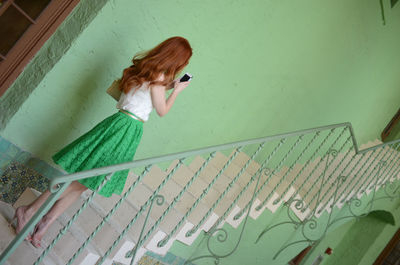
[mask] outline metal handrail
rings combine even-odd
[[[351,135],[356,154],[366,152],[375,148],[379,148],[380,145],[359,151],[358,146],[353,131],[351,123],[347,122],[337,124],[300,130],[289,133],[280,134],[264,137],[241,141],[238,141],[225,144],[202,148],[160,156],[123,163],[116,165],[102,167],[65,175],[53,178],[50,183],[52,190],[58,184],[71,181],[78,180],[94,176],[140,167],[158,163],[160,163],[197,155],[201,155],[207,153],[226,150],[243,146],[265,142],[271,141],[279,139],[302,135],[324,130],[347,126],[350,130]]]
[[[281,145],[287,138],[296,136],[301,138],[307,134],[316,133],[327,130],[333,130],[336,128],[343,127],[349,130],[350,135],[347,140],[351,139],[354,150],[354,156],[360,154],[365,154],[370,151],[378,149],[396,143],[400,143],[400,139],[378,145],[360,150],[357,143],[351,123],[348,122],[331,125],[318,127],[270,136],[241,141],[239,141],[176,153],[138,160],[74,173],[56,177],[50,181],[50,189],[53,194],[49,198],[42,206],[3,252],[0,256],[0,265],[2,265],[32,229],[40,219],[51,207],[66,188],[72,181],[78,180],[94,176],[107,174],[109,178],[115,172],[135,168],[145,167],[145,169],[138,179],[139,181],[148,172],[152,165],[168,161],[179,160],[178,164],[168,175],[153,194],[149,201],[151,201],[158,196],[158,192],[174,173],[185,158],[199,155],[212,154],[218,151],[229,150],[233,148],[236,150],[235,154],[244,146],[259,144],[261,148],[256,152],[260,151],[264,143],[276,140],[281,140]],[[193,207],[197,207],[198,199],[189,211],[174,229],[175,232],[191,211]],[[235,156],[233,154],[217,176],[221,175],[227,166],[231,163]],[[191,179],[189,186],[187,184],[176,199],[177,201],[195,179]],[[309,144],[293,163],[291,167],[298,162],[311,143]],[[275,170],[278,170],[289,155],[290,151],[277,166]],[[255,197],[267,183],[265,182],[260,184],[260,188],[254,193]],[[47,254],[48,250],[45,251],[35,264],[37,264]],[[231,183],[228,188],[240,177],[239,173]],[[146,210],[147,204],[140,209],[140,213]],[[127,194],[118,202],[117,207],[124,200]],[[191,230],[192,233],[199,228],[199,224]],[[74,258],[80,252],[77,252],[68,264],[72,263]],[[208,185],[207,192],[215,181]],[[137,215],[130,224],[131,225],[136,221]],[[130,193],[136,184],[136,182],[129,190]],[[58,240],[59,236],[51,244],[53,245]],[[314,153],[313,156],[319,151],[320,146]],[[197,177],[202,169],[195,173]],[[218,201],[212,206],[214,207],[220,202]],[[143,237],[146,238],[149,236],[150,232]],[[206,216],[204,216],[201,222],[205,221]],[[156,222],[158,223],[164,218],[161,218]],[[203,169],[208,162],[202,165]],[[68,223],[69,227],[74,220]],[[275,188],[281,184],[282,179]],[[227,191],[227,190],[222,194],[222,198]],[[297,141],[291,150],[297,145]],[[108,255],[112,248],[107,251]],[[155,227],[150,228],[152,232]],[[247,188],[251,182],[249,182],[246,187]],[[163,241],[165,242],[170,235]],[[392,171],[396,172],[397,168]],[[254,175],[251,180],[255,179]],[[253,159],[253,155],[249,161]],[[110,212],[112,214],[115,209]],[[100,229],[97,226],[96,230]],[[288,190],[286,189],[284,195]]]

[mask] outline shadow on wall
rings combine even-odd
[[[393,214],[387,211],[379,210],[377,211],[373,211],[363,218],[353,224],[336,248],[325,264],[326,265],[335,265],[339,264],[344,265],[350,265],[359,264],[362,259],[369,250],[370,246],[374,245],[375,241],[383,231],[387,225],[395,225],[395,220]],[[343,257],[346,257],[346,264],[343,263]]]

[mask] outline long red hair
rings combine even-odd
[[[188,41],[182,37],[172,37],[162,42],[152,49],[148,51],[139,53],[134,56],[132,60],[133,65],[123,70],[123,73],[120,84],[119,89],[125,93],[127,93],[133,88],[137,89],[146,81],[150,82],[150,85],[163,85],[165,86],[172,82],[177,74],[187,65],[189,60],[192,55],[192,49]],[[164,80],[159,79],[162,74],[164,74]]]

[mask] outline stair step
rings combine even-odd
[[[212,165],[211,162],[210,162],[203,170],[199,175],[200,180],[201,179],[208,184],[211,183],[218,174],[220,170],[219,170]],[[211,161],[213,161],[212,159]],[[224,174],[223,172],[222,174]]]
[[[146,185],[148,187],[153,191],[161,184],[167,175],[166,173],[156,166],[153,166],[150,170],[144,177],[142,181],[142,183]]]
[[[223,215],[260,167],[258,163],[251,161],[248,168],[244,171],[221,200],[205,223],[194,236],[187,238],[183,236],[190,228],[199,223],[220,196],[249,160],[249,156],[243,152],[239,152],[232,162],[219,177],[209,191],[196,207],[165,247],[159,248],[156,245],[160,239],[171,232],[193,204],[213,180],[235,151],[228,156],[218,151],[197,178],[171,210],[163,217],[164,211],[203,164],[205,160],[202,156],[196,156],[188,165],[182,164],[169,181],[165,183],[159,194],[164,196],[165,202],[161,205],[154,204],[147,223],[144,229],[144,236],[161,216],[162,221],[145,242],[139,252],[143,254],[147,248],[159,254],[166,253],[174,240],[178,239],[186,244],[192,243],[203,228],[206,232],[219,217]],[[325,182],[322,186],[321,195],[326,194],[325,198],[317,207],[324,205],[331,197],[336,188],[336,181],[340,173],[351,158],[352,153],[341,163],[341,167],[335,170],[344,156],[344,152],[337,155],[329,168],[325,169],[326,161],[322,161],[317,169],[313,169],[320,162],[320,157],[314,158],[304,170],[302,164],[295,164],[291,170],[285,165],[272,176],[267,184],[257,197],[251,211],[251,217],[257,218],[266,207],[273,212],[294,194],[299,194],[295,197],[308,203],[318,194],[323,177]],[[87,265],[95,264],[99,257],[105,253],[113,242],[146,202],[179,160],[175,160],[164,170],[155,165],[120,206],[74,263]],[[77,219],[75,223],[45,259],[45,264],[64,264],[119,200],[122,196],[114,195],[109,198],[96,195],[91,203]],[[127,265],[130,260],[125,258],[127,249],[131,250],[138,239],[149,207],[137,219],[135,224],[112,252],[104,264],[111,264],[116,261]],[[57,221],[42,240],[45,247],[82,204],[84,198],[89,196],[90,192],[86,192],[79,201],[72,205]],[[234,227],[238,226],[242,220],[233,220],[233,216],[242,209],[250,202],[257,181],[255,180],[249,186],[227,216],[226,220]],[[359,169],[363,172],[365,168],[360,169],[369,156],[371,162],[377,155],[369,151],[340,188],[338,194],[341,194]],[[24,205],[28,203],[38,195],[28,189],[16,202],[15,206]],[[130,171],[124,189],[124,193],[137,179],[137,175]],[[255,211],[255,207],[264,200],[267,196],[271,197],[261,211]],[[14,210],[6,207],[0,207],[3,216],[12,216]],[[355,158],[352,163],[342,175],[347,176],[359,158]],[[379,144],[378,140],[369,142],[360,149],[364,149]],[[24,242],[27,248],[35,255],[39,255],[31,245]],[[259,186],[263,184],[270,176],[262,174]],[[306,213],[296,213],[302,220],[311,209],[307,209]],[[272,204],[276,199],[282,197],[285,192],[285,197],[276,205]],[[375,165],[383,157],[377,157],[376,162],[371,166],[371,170]],[[342,197],[349,199],[349,189]],[[301,175],[295,181],[293,180],[302,169]],[[355,186],[356,190],[362,185],[361,182]],[[3,237],[0,237],[1,247],[3,247]],[[312,204],[316,207],[316,197]],[[330,211],[329,207],[323,210]],[[4,235],[2,229],[0,235]],[[340,202],[336,205],[341,207]],[[309,175],[314,170],[313,175]]]
[[[132,250],[136,244],[132,242],[125,240],[120,247],[118,251],[111,259],[109,264],[120,264],[129,265],[131,261],[131,258],[126,258],[125,256],[127,252]],[[146,249],[142,247],[143,248],[139,248],[139,249],[136,253],[134,264],[136,264],[146,252],[148,250]],[[108,263],[104,263],[102,264],[106,264]]]
[[[24,191],[13,205],[13,206],[15,209],[21,206],[27,205],[34,201],[41,193],[37,191],[32,188],[26,188],[25,191]]]
[[[136,215],[140,206],[137,206],[136,199],[140,199],[144,203],[151,194],[147,187],[140,183],[135,189],[135,191],[130,194],[124,202],[120,204],[119,208],[113,214],[102,230],[106,229],[110,229],[114,230],[116,235],[112,236],[113,237],[120,234]],[[99,196],[95,199],[92,205],[103,219],[118,201],[120,197],[114,194],[111,198],[106,198]],[[148,207],[142,214],[138,216],[134,224],[127,233],[126,240],[136,242],[139,236],[144,223],[145,217],[148,211]],[[155,222],[153,211],[158,211],[158,205],[153,205],[153,209],[147,222],[145,233]],[[145,199],[143,196],[131,196],[135,194],[138,195],[136,192],[141,190],[144,191],[149,191]],[[101,255],[105,252],[111,244],[103,246],[105,247],[100,250]],[[110,256],[112,256],[119,251],[117,246]],[[96,237],[93,242],[96,243]],[[100,241],[102,237],[98,237]]]
[[[8,244],[13,240],[15,236],[15,232],[13,228],[9,226],[13,213],[10,215],[9,213],[13,211],[12,206],[1,201],[0,202],[0,208],[1,212],[0,217],[0,252],[4,251]],[[40,255],[41,249],[34,248],[31,244],[24,240],[11,255],[8,260],[7,259],[8,264],[30,264]],[[48,256],[44,259],[42,264],[47,265],[62,264],[61,262],[57,262],[57,259],[53,260]],[[6,215],[2,214],[6,213]]]
[[[210,165],[214,166],[215,169],[219,172],[224,166],[229,159],[229,158],[220,152],[216,152],[214,158],[211,159],[209,163]]]
[[[86,238],[85,229],[90,222],[82,221],[77,224],[83,225],[83,228],[79,227],[75,222],[70,228],[56,244],[48,256],[59,259],[58,264],[65,264],[73,255]],[[42,240],[42,248],[47,247],[58,234],[61,229],[66,225],[77,210],[81,207],[83,200],[81,199],[76,202],[64,213],[56,220],[46,233]],[[30,204],[40,193],[30,188],[27,188],[18,199],[14,205],[17,206]],[[84,260],[87,255],[92,254],[97,254],[92,245],[88,244],[82,252],[76,259],[73,264],[80,264],[82,260]],[[89,208],[85,209],[77,219],[89,218],[85,220],[94,220],[96,215],[86,216]]]
[[[172,177],[172,180],[178,184],[183,187],[188,183],[194,174],[195,171],[192,171],[189,167],[182,165],[175,173]]]

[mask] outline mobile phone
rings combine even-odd
[[[180,78],[179,82],[185,82],[189,81],[194,77],[190,74],[188,73],[184,73],[186,74]]]

